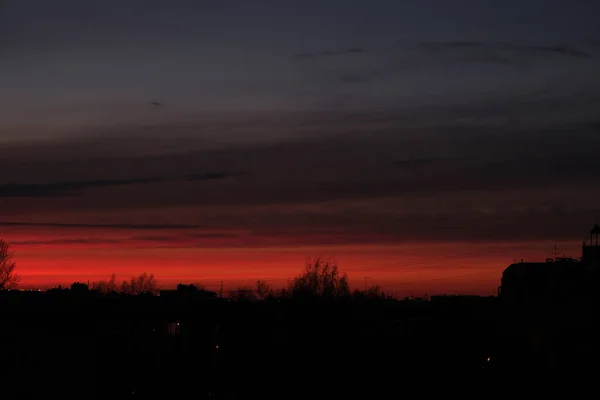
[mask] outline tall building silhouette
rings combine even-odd
[[[503,272],[498,296],[507,303],[519,304],[567,301],[574,299],[589,298],[594,295],[600,275],[600,227],[596,223],[589,233],[589,242],[584,241],[582,247],[582,254],[580,258],[559,257],[549,258],[542,262],[526,262],[522,261],[509,265]]]
[[[599,240],[600,230],[600,226],[596,223],[593,228],[589,231],[590,235],[589,243],[584,242],[582,248],[582,262],[585,263],[588,268],[593,268],[600,269],[600,244]]]

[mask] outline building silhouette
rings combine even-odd
[[[600,242],[599,244],[600,226],[597,224],[590,230],[590,234],[589,245],[584,241],[582,248],[582,258],[587,264],[589,268],[593,268],[598,269],[600,268]]]
[[[600,270],[600,227],[596,223],[589,233],[589,242],[584,241],[582,247],[582,254],[580,258],[559,257],[549,258],[542,262],[526,262],[522,261],[509,265],[503,272],[498,296],[506,303],[513,304],[558,302],[593,297],[599,282]]]

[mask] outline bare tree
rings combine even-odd
[[[266,282],[259,280],[257,282],[257,294],[259,298],[264,299],[268,297],[268,296],[272,294],[271,290],[269,286]]]
[[[12,289],[15,288],[20,280],[20,278],[14,271],[16,264],[13,258],[14,252],[10,248],[10,247],[4,240],[0,239],[0,290]]]
[[[253,301],[257,300],[257,295],[254,291],[252,287],[244,286],[246,287],[240,287],[236,290],[231,290],[229,294],[230,299],[237,301]]]
[[[293,279],[290,290],[293,296],[318,296],[335,297],[348,296],[350,292],[347,275],[339,272],[337,265],[330,260],[324,261],[317,257],[313,262],[308,261],[306,265],[306,269],[303,274]]]
[[[376,284],[368,288],[365,294],[367,297],[374,298],[379,298],[383,297],[383,293],[382,293],[380,285]]]
[[[134,292],[133,285],[129,283],[131,282],[125,281],[123,281],[120,289],[121,293],[128,294],[134,294]],[[131,279],[132,283],[134,280],[133,276]]]
[[[107,294],[115,292],[117,292],[116,274],[113,273],[109,281],[103,281],[105,280],[94,282],[92,282],[92,289],[97,291],[103,294]]]
[[[157,283],[155,278],[153,274],[147,274],[145,272],[138,276],[136,290],[137,288],[138,293],[150,293],[155,294],[157,290]]]
[[[117,292],[116,274],[114,272],[111,276],[111,277],[107,284],[107,289],[111,292]]]
[[[121,286],[121,291],[127,294],[131,294],[150,293],[155,294],[157,290],[157,285],[156,280],[152,274],[148,274],[144,272],[137,277],[132,277],[130,282],[124,281]]]
[[[384,295],[382,291],[381,290],[380,285],[374,285],[365,290],[366,291],[361,291],[357,289],[353,292],[354,297],[359,298],[376,299],[380,299],[384,297]]]

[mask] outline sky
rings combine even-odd
[[[100,2],[24,0],[2,0],[0,7],[0,236],[12,246],[24,288],[106,279],[114,272],[120,280],[144,272],[153,273],[164,287],[184,282],[235,287],[262,279],[281,287],[313,257],[333,258],[355,288],[378,283],[387,293],[465,293],[490,294],[496,291],[503,269],[515,260],[551,257],[556,244],[559,253],[578,258],[582,241],[600,213],[599,195],[600,105],[600,5],[594,0],[467,0],[275,1],[107,0]]]

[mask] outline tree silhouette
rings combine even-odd
[[[14,271],[16,264],[13,259],[14,252],[10,248],[10,247],[4,240],[0,239],[0,290],[3,290],[15,288],[20,280],[20,278]]]
[[[70,288],[71,292],[76,293],[87,293],[89,288],[87,284],[79,282],[75,282],[71,284]]]
[[[97,291],[103,294],[107,294],[115,292],[117,292],[116,276],[117,275],[113,273],[109,281],[103,281],[105,280],[94,282],[92,282],[92,289]]]
[[[370,287],[367,290],[363,291],[357,289],[356,288],[352,295],[356,298],[376,299],[380,299],[384,297],[384,293],[381,290],[380,285],[374,285]]]
[[[257,282],[257,294],[259,298],[264,299],[271,295],[272,294],[271,290],[269,286],[266,282],[259,280]]]
[[[245,287],[240,287],[236,290],[231,290],[229,294],[230,299],[237,301],[253,301],[257,300],[257,295],[252,287],[244,286]]]
[[[314,296],[335,297],[348,296],[350,292],[347,275],[339,272],[337,265],[329,260],[324,261],[320,258],[316,258],[313,262],[308,261],[306,265],[306,269],[303,274],[293,279],[290,290],[293,296]]]
[[[141,274],[136,278],[134,277],[131,278],[130,282],[124,281],[121,286],[121,291],[126,294],[131,294],[150,293],[155,294],[157,290],[156,289],[157,284],[153,274],[148,274],[145,272]]]
[[[376,284],[368,288],[365,294],[368,297],[375,298],[379,298],[383,296],[380,285]]]
[[[198,291],[197,285],[191,284],[188,285],[181,283],[177,285],[176,289],[178,292],[187,293],[194,293]]]

